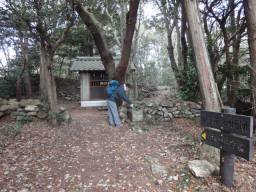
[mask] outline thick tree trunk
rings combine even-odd
[[[122,83],[125,82],[125,78],[127,67],[128,67],[131,50],[132,41],[136,23],[137,17],[137,12],[139,5],[140,0],[130,0],[130,6],[129,11],[126,18],[126,28],[125,35],[122,48],[121,58],[120,62],[118,66],[115,71],[115,64],[111,53],[108,48],[105,40],[105,36],[103,34],[103,30],[100,26],[100,24],[95,18],[91,12],[89,12],[88,8],[84,8],[80,2],[76,1],[74,3],[74,7],[77,12],[81,18],[83,22],[84,22],[91,32],[95,42],[100,54],[102,62],[107,72],[110,79],[114,78],[118,80]]]
[[[50,56],[46,53],[46,49],[44,41],[42,39],[40,46],[41,44],[41,62],[43,63],[40,63],[40,84],[41,86],[42,81],[44,85],[43,90],[40,90],[41,96],[45,96],[43,95],[47,94],[50,107],[52,113],[57,112],[57,100],[56,87],[54,78],[52,68],[53,57],[48,57]]]
[[[29,57],[28,40],[27,33],[25,30],[24,35],[24,45],[23,52],[24,50],[23,56],[24,54],[24,81],[25,85],[26,95],[28,98],[31,98],[32,94],[32,88],[30,74],[28,66]]]
[[[132,42],[134,34],[137,18],[137,14],[140,1],[141,0],[130,0],[130,4],[126,19],[126,28],[125,35],[122,48],[121,59],[116,71],[115,75],[120,82],[123,83],[125,82],[126,71],[128,67],[129,63],[130,56],[131,52]]]
[[[248,38],[248,42],[250,50],[250,80],[251,98],[252,114],[254,117],[254,129],[256,126],[256,1],[254,0],[244,0],[244,5],[246,18],[247,22]]]
[[[189,25],[189,29],[191,37],[191,41],[193,50],[194,58],[196,65],[200,87],[201,96],[202,100],[203,106],[206,110],[220,112],[220,105],[218,99],[217,92],[209,58],[206,45],[204,41],[204,36],[202,28],[200,21],[199,13],[197,5],[197,1],[193,0],[183,0],[183,4],[186,14],[187,20]],[[201,158],[210,158],[213,163],[219,164],[219,150],[213,147],[207,145],[203,145],[201,152]]]
[[[74,7],[77,12],[82,20],[86,25],[91,32],[92,36],[93,36],[95,43],[99,51],[99,53],[101,57],[102,62],[108,74],[109,78],[110,79],[112,79],[114,77],[115,69],[115,64],[112,55],[107,46],[103,32],[103,30],[100,26],[100,24],[95,18],[92,13],[89,12],[88,7],[83,7],[81,3],[79,2],[75,2],[74,5]]]
[[[200,21],[199,12],[198,10],[196,1],[192,0],[184,0],[183,3],[187,16],[187,20],[189,24],[189,28],[191,37],[194,56],[196,62],[196,66],[200,85],[200,87],[202,98],[203,105],[205,109],[212,111],[220,111],[220,108],[217,95],[217,92],[213,75],[209,58],[205,42],[204,41],[204,36],[201,25]]]

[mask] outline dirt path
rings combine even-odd
[[[171,122],[156,125],[142,124],[136,125],[142,127],[143,131],[137,132],[130,129],[132,125],[126,124],[121,128],[109,127],[107,121],[107,112],[94,109],[85,109],[75,106],[66,106],[71,109],[72,121],[69,125],[63,125],[56,127],[49,126],[44,122],[35,122],[27,124],[21,129],[21,134],[14,139],[1,134],[0,153],[0,192],[15,191],[23,192],[30,191],[51,191],[55,192],[74,191],[72,192],[89,191],[94,192],[107,191],[111,192],[116,191],[138,192],[147,191],[165,192],[180,191],[218,191],[226,189],[221,187],[216,177],[212,177],[205,179],[197,179],[192,176],[187,168],[187,161],[198,158],[198,148],[193,139],[201,129],[191,120],[176,119]],[[239,182],[236,183],[236,187],[242,191],[251,191],[255,185],[255,169],[246,174],[242,174],[243,169],[247,166],[255,166],[255,161],[250,163],[243,161],[241,167],[236,167],[236,175],[239,174]],[[166,173],[152,173],[154,161],[158,165],[166,168]],[[14,123],[8,118],[3,118],[0,123],[1,130]]]

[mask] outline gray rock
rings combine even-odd
[[[66,110],[63,114],[64,123],[65,122],[69,122],[71,120],[71,116],[69,112],[67,111]]]
[[[9,104],[7,103],[9,102],[5,99],[0,98],[0,106],[5,105]]]
[[[15,120],[17,117],[18,116],[23,116],[27,115],[23,112],[20,112],[16,111],[11,113],[11,118]]]
[[[168,113],[168,110],[166,108],[162,108],[162,110],[164,113]]]
[[[128,117],[131,121],[136,122],[143,121],[144,119],[143,111],[141,108],[140,110],[136,109],[132,109],[128,111]]]
[[[37,116],[37,112],[33,111],[32,112],[28,112],[27,115],[30,116]]]
[[[167,175],[167,171],[165,166],[160,165],[156,163],[155,163],[151,165],[152,174],[156,175],[155,174]]]
[[[154,110],[152,113],[152,115],[155,115],[157,112],[157,110]]]
[[[154,105],[154,103],[150,102],[148,102],[144,104],[148,107],[153,107]]]
[[[172,120],[173,117],[172,113],[168,113],[169,118],[171,118]]]
[[[73,99],[70,97],[65,97],[66,100],[71,101]]]
[[[9,99],[8,104],[17,103],[18,103],[16,99]]]
[[[19,107],[19,103],[17,102],[11,102],[13,103],[9,103],[9,107],[10,105],[9,109],[12,111],[14,111],[18,109]]]
[[[62,112],[66,111],[66,108],[63,106],[59,106],[59,111]]]
[[[2,105],[0,108],[0,112],[4,112],[10,110],[10,105]]]
[[[201,105],[198,104],[193,102],[189,102],[189,107],[192,109],[196,109],[200,110],[201,109]]]
[[[119,110],[119,115],[121,119],[125,119],[126,121],[127,117],[127,111],[128,113],[127,107],[123,106],[121,106]]]
[[[26,105],[25,107],[25,111],[30,112],[34,112],[39,111],[39,110],[38,106],[34,105]]]
[[[37,114],[37,117],[41,119],[45,119],[48,115],[47,113],[43,111],[39,111]]]
[[[18,107],[17,112],[23,112],[25,111],[21,108],[19,108]]]
[[[161,116],[165,115],[164,114],[162,111],[158,111],[157,114]]]
[[[205,160],[192,160],[194,161],[189,161],[188,164],[189,169],[192,173],[194,175],[197,177],[207,177],[214,173],[215,169],[215,168],[212,164]]]
[[[158,159],[154,157],[146,155],[145,154],[145,159],[151,163],[158,163]]]
[[[33,121],[33,118],[30,116],[17,116],[16,119],[18,121],[25,121],[23,120],[29,121]]]
[[[22,99],[20,102],[20,106],[25,107],[27,105],[36,105],[37,106],[41,104],[40,100],[38,99]]]
[[[164,118],[165,123],[166,122],[172,120],[169,118]]]

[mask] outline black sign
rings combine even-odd
[[[236,135],[227,134],[222,132],[218,130],[209,129],[205,129],[202,135],[206,140],[205,141],[206,144],[213,146],[222,150],[227,151],[231,153],[241,157],[247,160],[251,160],[252,159],[253,149],[253,140],[251,139],[240,137]]]
[[[234,133],[245,136],[250,137],[254,136],[253,135],[253,116],[236,115],[220,113],[216,112],[206,111],[201,111],[200,117],[201,125],[203,126],[215,128],[219,129],[223,131]]]

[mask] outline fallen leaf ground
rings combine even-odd
[[[155,125],[143,123],[138,125],[144,130],[139,132],[131,130],[131,125],[127,123],[122,128],[110,127],[107,122],[107,111],[94,109],[85,109],[78,106],[66,106],[71,110],[72,120],[69,124],[63,124],[59,126],[52,126],[43,121],[27,123],[20,130],[20,134],[14,138],[10,132],[8,137],[2,133],[10,126],[16,127],[15,122],[11,121],[9,117],[1,118],[0,124],[0,192],[24,192],[28,191],[43,192],[78,192],[83,191],[100,192],[108,191],[147,192],[198,191],[238,191],[245,192],[256,191],[256,167],[255,154],[252,161],[247,161],[236,157],[235,165],[234,182],[234,189],[228,189],[221,185],[216,175],[206,178],[196,178],[189,172],[187,164],[189,160],[198,159],[200,146],[197,137],[202,130],[200,126],[192,120],[182,119],[174,119],[170,122],[160,123]],[[151,165],[146,156],[157,158],[160,164],[166,167],[168,173],[164,175],[152,174]]]

